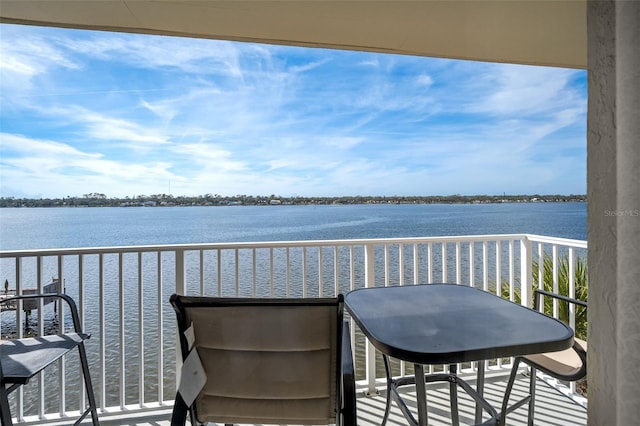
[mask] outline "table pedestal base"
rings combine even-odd
[[[498,413],[482,396],[483,388],[484,365],[479,366],[478,389],[474,389],[465,381],[457,376],[457,369],[455,364],[449,366],[449,373],[441,373],[425,374],[423,365],[414,364],[415,375],[396,378],[392,378],[389,365],[388,357],[383,355],[387,379],[387,387],[386,406],[382,426],[386,424],[388,418],[392,397],[411,426],[428,426],[426,383],[439,382],[450,382],[450,394],[451,416],[453,426],[459,426],[457,387],[460,386],[476,403],[475,421],[477,425],[498,425]],[[416,385],[418,420],[413,416],[405,402],[398,392],[398,388],[408,385]],[[484,409],[491,417],[486,421],[482,423],[482,413]],[[416,380],[416,377],[423,377],[425,380]]]

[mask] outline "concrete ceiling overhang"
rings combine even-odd
[[[192,37],[324,48],[357,50],[470,60],[576,68],[586,68],[587,53],[586,0],[434,0],[388,1],[343,0],[339,1],[297,0],[282,1],[148,0],[0,0],[0,22],[7,23]]]

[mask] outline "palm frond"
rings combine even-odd
[[[586,302],[588,293],[588,278],[586,261],[580,257],[576,257],[573,267],[573,281],[574,295],[570,291],[570,262],[568,256],[561,256],[558,260],[555,273],[553,259],[549,254],[545,253],[543,258],[542,271],[538,262],[534,261],[533,266],[533,272],[534,288],[538,288],[541,282],[543,290],[569,296]],[[587,312],[586,308],[555,300],[548,298],[544,298],[544,313],[551,315],[554,313],[554,304],[557,304],[558,314],[558,318],[563,321],[568,323],[570,317],[569,313],[571,308],[575,307],[575,332],[577,337],[582,338],[586,338],[587,330]]]

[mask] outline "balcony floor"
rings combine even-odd
[[[587,424],[587,410],[547,384],[539,379],[537,385],[535,423],[539,425],[560,426],[574,426]],[[450,425],[450,417],[448,384],[444,383],[428,384],[429,425]],[[366,397],[359,391],[357,402],[358,426],[379,425],[384,413],[385,399],[384,394],[373,397]],[[124,418],[101,421],[101,425],[146,426],[169,426],[170,413],[166,411],[133,419]],[[485,398],[495,407],[499,409],[508,376],[500,375],[493,377],[487,377],[485,385]],[[463,391],[459,391],[460,421],[462,425],[472,425],[475,406],[472,401]],[[528,378],[519,373],[512,395],[512,401],[524,395],[528,387]],[[507,425],[526,425],[526,407],[522,407],[509,415]],[[387,425],[392,426],[407,425],[407,423],[396,404],[392,403],[391,413]],[[407,386],[401,390],[408,405],[413,411],[417,417],[417,409],[415,403],[415,393],[413,387]],[[468,380],[472,385],[474,381]]]

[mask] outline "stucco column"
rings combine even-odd
[[[636,424],[640,401],[640,284],[640,79],[639,45],[640,2],[605,0],[587,2],[589,95],[588,108],[588,170],[589,311],[588,391],[589,395],[588,425],[621,425]]]
[[[618,239],[617,243],[618,265],[617,281],[618,289],[618,326],[616,332],[618,347],[617,359],[618,377],[617,422],[621,425],[638,424],[640,411],[640,153],[640,2],[627,0],[616,2],[616,65],[617,169],[618,207],[620,211],[617,217]]]

